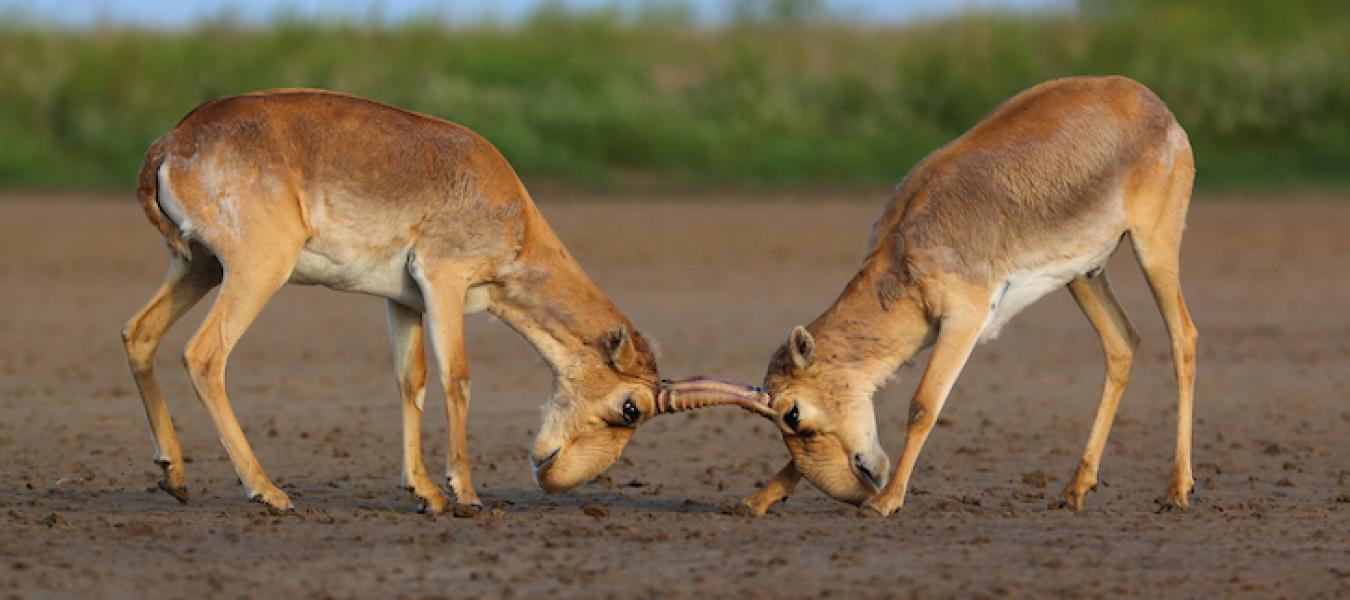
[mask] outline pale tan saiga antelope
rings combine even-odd
[[[1120,77],[1066,78],[1038,85],[1007,100],[971,130],[921,161],[900,185],[872,233],[864,264],[830,308],[810,325],[795,328],[773,356],[765,378],[766,400],[793,460],[745,503],[744,510],[757,515],[788,495],[801,476],[838,500],[862,504],[885,516],[902,506],[917,457],[971,351],[979,341],[991,339],[1015,313],[1064,284],[1101,338],[1106,358],[1106,382],[1084,455],[1062,495],[1064,506],[1081,510],[1085,495],[1095,487],[1102,451],[1132,365],[1138,334],[1112,292],[1103,267],[1123,237],[1128,236],[1168,328],[1178,387],[1178,417],[1175,461],[1163,508],[1186,508],[1192,487],[1191,430],[1196,332],[1183,301],[1179,281],[1179,249],[1195,171],[1188,137],[1162,101],[1142,84]],[[930,346],[933,351],[911,403],[903,451],[888,484],[888,459],[879,445],[871,396],[907,359]],[[724,384],[727,401],[745,402],[755,391]],[[672,384],[674,390],[710,387],[706,382]]]
[[[419,434],[427,371],[423,351],[423,315],[446,394],[449,429],[447,481],[459,504],[479,505],[467,463],[466,427],[470,382],[463,341],[463,315],[488,310],[528,340],[550,366],[556,378],[531,455],[536,482],[547,491],[562,491],[588,481],[617,459],[639,423],[659,412],[691,407],[659,400],[656,362],[647,342],[577,264],[539,212],[507,161],[485,139],[456,124],[350,96],[314,90],[274,90],[212,101],[198,107],[150,147],[139,178],[139,203],[170,247],[172,256],[165,282],[122,331],[127,353],[152,429],[156,461],[164,470],[160,487],[183,502],[188,499],[180,446],[154,372],[154,356],[165,331],[217,284],[219,296],[183,355],[196,393],[208,411],[249,498],[284,511],[292,502],[268,479],[241,430],[226,396],[224,373],[228,355],[271,296],[287,281],[385,297],[403,413],[403,486],[414,493],[427,511],[443,511],[449,499],[429,478],[423,463]]]

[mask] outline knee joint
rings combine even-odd
[[[1194,349],[1199,337],[1198,330],[1194,325],[1188,323],[1188,326],[1184,328],[1184,332],[1183,339],[1190,348]]]
[[[1106,351],[1106,355],[1107,369],[1109,374],[1114,377],[1124,376],[1130,372],[1135,356],[1135,352],[1133,348],[1127,346],[1122,348],[1111,348]]]
[[[129,324],[121,331],[121,336],[127,355],[135,366],[140,367],[152,361],[158,346],[158,341],[141,334],[133,324]]]
[[[1195,361],[1195,357],[1198,333],[1194,326],[1187,326],[1182,329],[1174,346],[1174,352],[1179,360],[1188,365],[1193,365]]]
[[[421,393],[425,390],[426,384],[426,371],[425,367],[410,367],[405,370],[397,373],[397,382],[401,393],[406,396],[409,396]]]
[[[194,339],[184,351],[183,360],[187,369],[194,377],[209,375],[223,370],[223,358],[218,349]]]
[[[414,381],[400,381],[399,386],[401,395],[406,398],[414,398],[424,394],[426,387],[424,382],[412,380]]]
[[[917,426],[924,421],[929,414],[928,410],[920,404],[916,402],[917,403],[911,403],[907,424],[911,427]]]
[[[441,382],[446,393],[460,393],[467,400],[469,393],[470,377],[467,369],[452,369],[449,373],[443,376]]]

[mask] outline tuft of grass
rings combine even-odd
[[[597,184],[655,181],[676,184],[870,184],[896,181],[926,154],[967,129],[1003,99],[1042,80],[1078,74],[1123,74],[1145,83],[1165,99],[1192,137],[1202,186],[1347,185],[1350,177],[1350,3],[1313,0],[1278,3],[1195,0],[1187,2],[1083,0],[1075,12],[1035,14],[985,13],[899,25],[873,26],[823,18],[747,18],[716,26],[699,25],[681,10],[568,12],[552,5],[520,24],[451,27],[438,19],[372,26],[282,18],[264,27],[246,27],[222,18],[182,31],[119,29],[66,30],[14,19],[0,25],[0,187],[124,187],[132,184],[147,145],[197,104],[212,98],[265,88],[307,86],[344,91],[450,119],[474,129],[498,145],[524,177]]]

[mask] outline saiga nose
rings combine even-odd
[[[551,465],[556,458],[560,451],[561,447],[555,449],[546,456],[541,459],[532,454],[530,455],[531,462],[535,471],[541,471]]]
[[[865,457],[860,453],[853,455],[853,466],[857,472],[861,475],[872,488],[874,492],[878,492],[882,487],[880,480],[867,463]]]

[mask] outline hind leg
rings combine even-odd
[[[1196,346],[1198,334],[1188,312],[1180,287],[1176,247],[1158,249],[1141,240],[1135,247],[1154,297],[1165,321],[1171,342],[1171,350],[1178,389],[1178,417],[1175,461],[1171,481],[1167,490],[1164,510],[1185,509],[1189,504],[1188,496],[1194,485],[1191,464],[1191,450]]]
[[[1114,295],[1104,270],[1095,276],[1080,276],[1069,282],[1068,288],[1099,336],[1102,343],[1106,362],[1106,379],[1100,402],[1083,456],[1074,475],[1061,494],[1063,505],[1078,510],[1082,509],[1085,495],[1096,487],[1098,471],[1104,448],[1122,395],[1128,381],[1139,337],[1133,325]]]
[[[188,498],[181,448],[172,423],[161,388],[155,376],[154,361],[158,347],[166,331],[220,281],[218,266],[212,257],[201,255],[195,263],[176,254],[161,285],[144,307],[129,320],[121,333],[133,377],[139,390],[151,428],[155,452],[154,459],[164,471],[159,487],[180,501],[187,502]]]
[[[1197,331],[1191,319],[1181,291],[1179,269],[1179,255],[1186,213],[1190,197],[1193,169],[1189,148],[1185,146],[1186,151],[1178,154],[1173,168],[1157,187],[1142,196],[1162,199],[1151,206],[1136,206],[1131,217],[1130,234],[1134,250],[1168,330],[1178,389],[1178,419],[1175,463],[1162,510],[1184,510],[1189,504],[1188,497],[1194,486],[1191,464],[1191,448]]]
[[[258,246],[259,252],[249,252],[244,257],[237,254],[221,258],[225,271],[222,287],[214,305],[198,331],[189,342],[184,359],[198,396],[210,415],[249,498],[277,510],[289,510],[292,506],[289,498],[268,479],[242,431],[227,397],[224,378],[225,367],[230,352],[269,299],[287,280],[299,248],[298,242],[293,248]]]

